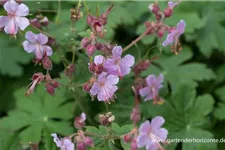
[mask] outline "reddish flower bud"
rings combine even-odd
[[[69,77],[73,77],[72,76],[75,71],[75,67],[74,64],[71,64],[68,66],[67,67],[64,71],[64,74]]]
[[[42,26],[38,19],[34,18],[36,19],[29,20],[31,25],[35,26],[36,28],[41,29],[42,27]]]
[[[149,67],[151,63],[151,61],[147,60],[145,60],[140,62],[134,66],[133,71],[134,71],[136,75],[138,75],[143,71],[147,70]]]
[[[88,45],[91,44],[91,40],[88,38],[83,38],[81,42],[81,43],[82,48],[87,48]]]
[[[123,139],[126,143],[130,143],[131,142],[133,138],[131,134],[126,134],[123,138]]]
[[[88,137],[85,137],[84,142],[87,146],[92,147],[94,146],[94,142],[93,142],[92,138]]]
[[[93,55],[95,53],[96,49],[95,45],[91,44],[89,44],[86,49],[86,52],[89,57]]]
[[[84,142],[77,142],[76,147],[77,150],[86,150],[86,144],[85,146]]]
[[[85,125],[86,115],[85,113],[82,113],[81,116],[75,118],[74,125],[74,127],[78,129],[82,129]]]
[[[162,14],[160,13],[156,14],[155,15],[155,19],[158,21],[160,21],[162,17]]]
[[[86,23],[90,26],[91,26],[94,19],[94,17],[93,16],[89,14],[86,19]]]
[[[137,145],[136,139],[134,139],[131,143],[131,150],[138,150]]]
[[[163,12],[165,17],[170,17],[172,14],[173,13],[173,9],[168,7],[163,11],[165,12]]]
[[[152,4],[151,5],[150,3],[149,8],[152,12],[152,13],[157,14],[160,9],[158,5],[159,4],[154,3]]]
[[[145,25],[147,29],[147,35],[149,35],[153,33],[154,33],[154,27],[152,23],[148,21],[144,23],[146,24]]]
[[[51,84],[54,88],[58,88],[59,86],[59,82],[58,82],[55,80],[53,80]]]
[[[52,68],[52,62],[49,58],[48,56],[44,56],[44,58],[42,60],[42,64],[44,69],[49,70],[53,69]]]
[[[49,94],[53,96],[55,93],[55,89],[51,84],[47,83],[45,85],[46,90]]]
[[[83,86],[83,90],[86,92],[90,92],[91,87],[92,89],[92,84],[89,82],[85,83]]]
[[[49,37],[48,40],[48,41],[47,45],[52,46],[54,46],[56,44],[56,40],[53,38]]]
[[[163,36],[165,32],[165,28],[160,28],[157,32],[157,36],[161,39]]]
[[[47,17],[46,16],[40,20],[41,25],[46,26],[50,25],[49,24],[49,21]]]
[[[100,123],[100,124],[104,126],[108,126],[111,122],[113,122],[115,118],[113,114],[110,112],[109,112],[105,114],[101,114],[99,115]]]
[[[133,122],[135,124],[139,122],[141,117],[140,114],[139,109],[138,111],[138,107],[134,107],[136,108],[133,108],[130,118]]]

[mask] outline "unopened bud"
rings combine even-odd
[[[95,18],[91,15],[88,15],[86,19],[86,23],[90,26],[91,26],[94,19]]]
[[[38,19],[34,18],[36,19],[29,20],[30,24],[34,26],[39,29],[43,28],[42,27],[42,26]]]
[[[59,86],[59,82],[58,82],[55,80],[53,80],[52,83],[51,83],[54,88],[58,88]]]
[[[136,108],[133,108],[130,118],[133,122],[134,124],[135,122],[135,124],[139,122],[141,117],[140,114],[139,109],[138,111],[138,107],[134,107]]]
[[[173,9],[169,7],[168,7],[163,11],[165,12],[163,12],[165,17],[170,17],[172,15],[173,11]]]
[[[44,26],[48,26],[49,25],[49,21],[47,17],[45,16],[44,18],[40,20],[40,23]]]
[[[54,46],[56,44],[56,40],[53,38],[49,37],[48,40],[48,41],[47,45],[52,46]]]
[[[126,134],[123,138],[123,139],[126,143],[130,143],[132,140],[133,139],[132,134],[128,133],[130,134]]]
[[[152,12],[152,13],[157,14],[160,9],[158,5],[159,4],[154,3],[152,4],[151,5],[150,3],[149,8]]]
[[[88,137],[85,137],[84,142],[87,146],[92,147],[94,146],[94,142],[93,142],[92,138]]]
[[[138,150],[137,145],[137,143],[135,139],[131,142],[131,150]]]
[[[89,38],[83,38],[81,42],[82,49],[83,48],[87,48],[87,47],[91,42]]]
[[[161,39],[163,36],[165,32],[165,28],[160,28],[157,32],[157,36]]]
[[[88,82],[83,85],[83,90],[86,92],[90,92],[91,87],[92,89],[92,84],[91,86],[90,82]]]
[[[95,45],[91,44],[89,44],[86,49],[86,52],[89,57],[93,55],[95,53],[96,49]]]
[[[45,85],[46,90],[49,94],[53,96],[55,93],[55,89],[51,84],[47,83]]]
[[[74,127],[78,129],[82,129],[85,125],[86,115],[84,116],[81,115],[81,116],[75,118],[74,125]]]
[[[158,21],[160,21],[162,17],[162,14],[161,13],[157,13],[156,15],[155,13],[155,19]]]
[[[86,144],[85,146],[84,142],[77,142],[76,147],[77,150],[86,150]]]
[[[48,56],[44,56],[44,58],[42,60],[43,68],[47,70],[51,70],[52,68],[52,62],[49,58]]]
[[[71,65],[67,66],[64,72],[65,75],[71,78],[74,72],[75,72],[75,68],[74,64],[69,64]]]

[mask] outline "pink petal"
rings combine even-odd
[[[37,35],[30,31],[28,31],[27,33],[26,31],[25,37],[26,39],[33,43],[36,42],[37,38]]]
[[[99,101],[104,101],[108,100],[113,96],[115,92],[118,88],[117,86],[105,86],[101,88],[99,92],[97,97]]]
[[[51,56],[53,53],[53,51],[51,47],[49,46],[43,46],[44,50],[45,53],[46,51],[47,55],[47,56]]]
[[[143,88],[139,90],[139,94],[143,97],[147,96],[150,91],[149,87],[144,87],[146,88]]]
[[[156,80],[156,76],[154,75],[149,75],[146,79],[146,81],[148,85],[148,86],[152,86],[155,82]]]
[[[0,28],[2,28],[8,24],[9,20],[10,19],[6,16],[0,16]]]
[[[184,33],[186,24],[182,19],[177,25],[176,31],[179,33],[179,36]]]
[[[113,84],[117,84],[119,81],[119,77],[114,75],[110,75],[107,77],[107,81],[106,85],[107,83],[112,85]]]
[[[21,31],[22,30],[23,31],[30,23],[28,19],[24,17],[16,17],[15,19],[17,24]]]
[[[121,62],[118,68],[118,72],[117,70],[119,76],[123,76],[129,74],[131,69],[130,67],[125,64],[124,64]]]
[[[142,123],[139,129],[139,132],[145,134],[147,134],[150,130],[151,128],[150,123],[147,119],[144,123]]]
[[[4,8],[9,14],[9,12],[13,12],[17,10],[18,6],[18,4],[13,0],[9,0],[4,4]]]
[[[154,118],[153,118],[151,122],[151,127],[154,129],[158,129],[163,125],[165,121],[163,117],[159,116]]]
[[[157,130],[153,133],[162,140],[165,140],[167,138],[168,132],[165,128],[161,128]]]
[[[14,35],[18,33],[18,28],[13,19],[10,19],[7,25],[5,26],[4,31],[8,34],[10,34]]]
[[[86,114],[85,113],[81,113],[82,122],[83,121],[87,120],[86,119]]]
[[[173,32],[168,34],[166,39],[162,44],[164,47],[173,43],[175,35],[176,32]]]
[[[130,67],[134,65],[135,60],[133,56],[129,54],[128,54],[121,59],[121,63]]]
[[[54,133],[50,135],[53,137],[53,141],[56,143],[57,147],[61,147],[60,148],[63,146],[61,140],[56,136],[58,135]]]
[[[27,42],[29,41],[24,41],[22,45],[23,45],[24,50],[29,53],[34,52],[35,48],[36,50],[35,44],[31,43]]]
[[[20,4],[18,7],[17,12],[16,10],[16,15],[19,16],[23,17],[28,15],[29,13],[29,8],[24,4]]]
[[[143,100],[147,101],[150,100],[154,98],[156,94],[150,91],[147,95],[145,99]]]
[[[74,150],[74,144],[68,139],[64,139],[63,143],[65,147],[65,150]]]
[[[37,59],[42,59],[44,54],[43,51],[43,47],[41,45],[37,45],[36,43],[35,55]]]
[[[94,83],[90,91],[91,95],[93,95],[93,96],[97,94],[99,92],[100,88],[100,87],[98,83]]]
[[[164,78],[163,74],[160,74],[157,78],[156,80],[156,84],[162,84],[164,79]]]
[[[37,41],[41,44],[43,45],[47,43],[48,41],[48,37],[45,35],[41,33],[40,32],[37,36]]]
[[[96,57],[95,55],[94,62],[96,65],[103,64],[105,60],[105,58],[103,56],[99,55],[97,55]]]
[[[113,57],[118,58],[116,57],[121,57],[122,53],[122,47],[120,46],[115,46],[112,51]]]
[[[106,79],[107,73],[103,72],[99,75],[98,80],[98,82],[100,82]]]
[[[140,148],[144,147],[147,143],[151,142],[149,139],[148,135],[146,134],[142,134],[138,136],[137,139],[137,147]]]
[[[174,7],[176,3],[174,2],[168,2],[167,5],[168,3],[168,7],[173,8]]]

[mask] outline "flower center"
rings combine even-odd
[[[12,18],[16,16],[16,12],[12,11],[10,12],[8,12],[8,16],[11,18]]]

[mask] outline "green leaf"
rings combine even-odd
[[[177,84],[183,82],[187,82],[195,86],[197,86],[197,82],[195,81],[200,81],[214,79],[216,75],[215,75],[213,71],[207,68],[205,64],[194,62],[185,64],[185,61],[187,61],[191,59],[193,54],[188,47],[184,47],[183,51],[179,55],[167,56],[164,55],[155,61],[156,64],[154,69],[152,65],[149,69],[142,73],[143,77],[147,76],[150,74],[158,74],[158,72],[162,72],[164,74],[165,78],[170,84],[172,88],[176,88]]]
[[[38,143],[43,135],[43,131],[47,128],[48,132],[54,133],[59,133],[63,135],[68,135],[73,132],[73,128],[71,124],[67,120],[73,117],[72,111],[71,113],[72,107],[72,103],[66,103],[66,99],[63,98],[64,92],[63,88],[59,91],[57,91],[57,98],[50,95],[44,90],[43,86],[39,85],[33,94],[27,99],[24,94],[24,90],[19,90],[15,92],[15,97],[17,98],[16,105],[17,106],[15,110],[9,112],[7,117],[2,118],[0,121],[0,128],[7,130],[11,130],[16,131],[20,130],[19,134],[20,140],[24,143],[33,142]],[[69,111],[61,111],[66,108]],[[60,121],[55,121],[55,119],[60,119]],[[56,112],[60,110],[60,113]],[[61,104],[64,103],[64,105]]]
[[[21,64],[26,64],[31,60],[33,56],[32,55],[25,52],[21,44],[18,43],[22,43],[21,39],[19,39],[19,42],[13,39],[10,40],[8,35],[2,34],[0,36],[1,41],[0,42],[1,47],[0,48],[0,73],[4,75],[17,76],[21,76],[23,72],[23,70]]]

